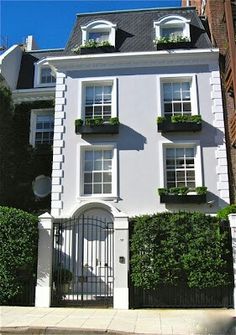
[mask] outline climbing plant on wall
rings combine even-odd
[[[32,181],[39,175],[51,176],[52,160],[52,150],[50,146],[43,146],[34,148],[29,144],[30,126],[30,114],[32,109],[53,108],[53,101],[42,101],[26,102],[19,104],[14,107],[11,100],[11,93],[7,88],[3,87],[0,89],[1,99],[0,122],[0,139],[4,139],[0,141],[0,158],[4,156],[4,165],[1,164],[1,180],[4,180],[4,188],[1,186],[0,197],[0,204],[18,208],[31,212],[35,212],[39,214],[50,209],[50,196],[42,199],[36,198],[32,190]]]

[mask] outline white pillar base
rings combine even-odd
[[[114,288],[113,304],[113,308],[115,309],[119,309],[128,310],[129,308],[129,289],[127,288]]]
[[[49,286],[38,286],[37,284],[35,294],[35,307],[50,307],[51,293],[51,287]]]

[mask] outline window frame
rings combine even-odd
[[[38,146],[37,145],[35,142],[36,135],[37,129],[36,130],[37,116],[40,115],[45,115],[46,112],[49,116],[50,115],[54,116],[54,111],[52,108],[48,108],[46,109],[33,109],[31,110],[30,121],[30,132],[29,143],[34,147]],[[48,145],[53,145],[53,142],[52,144],[48,143]],[[53,132],[54,134],[54,129]]]
[[[190,31],[190,21],[192,21],[181,16],[175,15],[170,15],[172,16],[167,16],[163,17],[159,20],[158,21],[154,21],[154,24],[153,24],[155,31],[155,38],[159,38],[163,37],[162,34],[162,30],[163,26],[183,26],[183,32],[182,36],[189,39],[189,41],[191,40]]]
[[[118,193],[117,180],[117,148],[116,143],[112,143],[108,142],[110,143],[106,143],[86,144],[78,145],[77,156],[78,154],[78,161],[77,159],[78,164],[77,168],[78,174],[77,173],[78,178],[78,182],[76,183],[77,187],[76,194],[77,192],[77,199],[80,200],[98,199],[107,200],[115,200],[118,198],[117,191]],[[112,192],[108,194],[84,194],[84,174],[83,176],[84,171],[83,167],[84,161],[84,154],[86,150],[112,150],[113,154],[112,161],[112,167],[111,171],[112,175]]]
[[[79,106],[78,111],[78,118],[79,118],[85,121],[85,109],[86,91],[86,87],[90,85],[98,85],[99,87],[99,83],[102,87],[105,84],[111,84],[112,88],[111,99],[111,117],[117,117],[117,78],[115,77],[103,77],[97,78],[91,78],[81,79],[79,82],[79,89],[78,89],[80,93],[79,95],[78,106]]]
[[[169,74],[171,75],[157,76],[157,93],[158,91],[157,98],[157,115],[161,117],[165,117],[164,110],[164,94],[163,83],[168,83],[189,81],[190,83],[190,90],[191,100],[190,98],[191,106],[191,115],[199,115],[198,91],[197,88],[197,78],[196,74]]]
[[[167,141],[160,142],[159,153],[160,151],[159,159],[161,163],[159,167],[163,167],[160,170],[160,187],[162,188],[166,188],[167,183],[166,176],[166,148],[194,148],[195,152],[195,157],[194,161],[195,167],[195,187],[202,186],[203,186],[203,182],[202,163],[202,156],[200,142],[199,140],[189,141],[169,141],[171,140]]]
[[[34,87],[55,87],[56,85],[56,73],[55,76],[55,82],[49,83],[42,83],[41,80],[41,75],[42,69],[46,68],[50,68],[50,66],[48,65],[41,65],[36,63],[35,65],[34,82]],[[52,69],[51,70],[52,72]]]
[[[92,22],[89,23],[89,24],[82,26],[81,25],[82,35],[82,45],[84,45],[89,39],[89,33],[92,32],[107,32],[109,33],[108,40],[111,46],[115,46],[116,29],[117,25],[105,20],[97,20]]]

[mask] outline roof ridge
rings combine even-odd
[[[193,7],[189,6],[191,7],[160,7],[150,8],[134,9],[116,10],[93,12],[77,13],[76,16],[92,15],[103,14],[119,13],[132,12],[150,11],[159,10],[157,11],[162,11],[166,10],[170,11],[175,10],[195,10],[196,8],[197,7]]]

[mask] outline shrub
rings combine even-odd
[[[156,288],[162,285],[170,285],[175,286],[184,284],[190,287],[203,288],[227,285],[231,283],[231,277],[228,264],[226,259],[229,251],[226,245],[227,237],[226,232],[222,232],[217,218],[208,216],[201,213],[189,213],[185,212],[173,213],[165,213],[156,214],[151,216],[147,215],[133,218],[131,224],[133,227],[133,233],[131,237],[131,278],[135,286],[147,289]]]
[[[71,271],[65,268],[60,268],[62,269],[58,269],[53,272],[53,280],[56,284],[58,283],[63,284],[70,283],[72,281],[73,277],[73,275]]]
[[[228,220],[228,215],[232,213],[236,213],[236,204],[231,204],[233,205],[230,205],[222,209],[217,212],[217,217],[222,220]]]
[[[36,272],[38,236],[38,221],[37,217],[18,209],[5,207],[0,207],[0,244],[1,248],[0,253],[0,303],[7,303],[7,301],[21,293],[24,281],[30,282]]]

